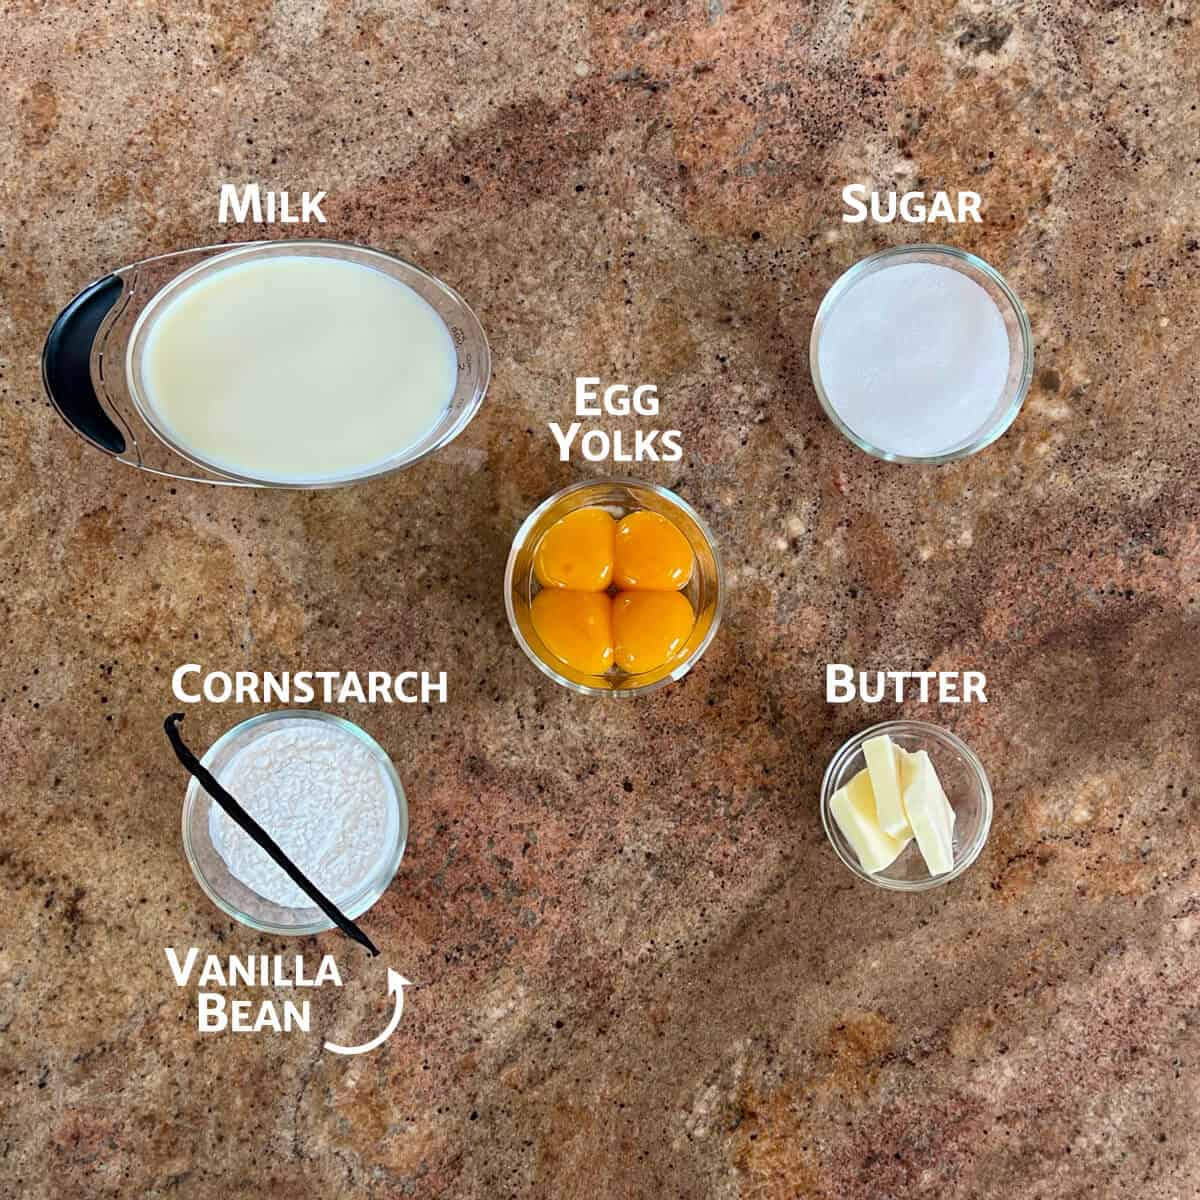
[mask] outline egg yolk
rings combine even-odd
[[[558,659],[579,671],[591,675],[604,675],[613,663],[612,609],[610,597],[602,592],[586,592],[544,588],[535,595],[531,607],[531,618],[534,629],[550,652]]]
[[[620,593],[613,598],[612,627],[617,665],[630,674],[643,673],[667,663],[679,653],[694,627],[694,613],[687,598],[678,591],[631,591]]]
[[[673,590],[685,587],[691,577],[693,566],[693,554],[686,537],[671,521],[659,514],[648,510],[639,510],[626,515],[616,527],[614,560],[615,582],[620,589],[654,590]]]
[[[556,588],[590,592],[602,592],[610,586],[613,577],[615,521],[606,510],[596,507],[586,507],[568,514],[553,525],[542,538],[535,553],[534,568],[537,579],[544,588]]]

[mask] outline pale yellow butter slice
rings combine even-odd
[[[908,838],[912,833],[902,803],[897,749],[888,735],[881,735],[864,741],[863,748],[875,801],[878,823],[884,832],[895,838]]]
[[[861,770],[848,783],[836,791],[830,801],[830,810],[839,828],[858,858],[864,870],[874,873],[884,870],[897,858],[911,839],[911,834],[900,838],[893,837],[880,828],[876,815],[876,803],[868,770]]]
[[[908,756],[904,771],[907,781],[903,794],[903,801],[908,819],[927,867],[931,875],[939,875],[950,871],[953,866],[953,838],[954,812],[945,795],[934,767],[927,752],[922,750]]]
[[[953,826],[956,818],[956,813],[941,787],[940,780],[927,751],[909,752],[896,744],[899,778],[902,797],[916,777],[918,766],[922,758],[929,761],[934,780],[938,786],[950,824]]]

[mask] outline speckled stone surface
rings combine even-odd
[[[1200,587],[1198,34],[1184,3],[574,3],[168,2],[106,6],[27,0],[6,6],[0,63],[8,116],[0,136],[0,506],[0,813],[0,1196],[41,1200],[87,1197],[893,1197],[1182,1199],[1200,1193],[1195,1117],[1200,1099]],[[38,351],[53,315],[89,278],[152,253],[228,239],[215,216],[220,181],[328,191],[326,233],[411,256],[463,291],[490,331],[496,376],[484,410],[458,443],[403,475],[356,489],[312,494],[173,486],[103,459],[59,423],[39,389]],[[338,954],[347,986],[316,1000],[313,1037],[198,1036],[193,993],[172,984],[164,945],[235,954],[295,950],[226,920],[196,886],[180,848],[181,775],[160,732],[176,665],[226,669],[447,669],[453,698],[445,707],[345,708],[391,751],[409,792],[413,837],[397,880],[365,922],[386,953],[373,963],[330,933],[299,946]],[[687,681],[638,703],[584,700],[539,675],[510,637],[500,585],[510,538],[530,507],[594,467],[559,464],[546,423],[567,418],[578,373],[658,383],[685,461],[637,472],[677,488],[715,527],[731,581],[725,626]],[[931,235],[977,251],[1005,272],[1028,306],[1037,339],[1037,381],[1013,430],[974,460],[930,471],[878,464],[850,447],[821,415],[806,368],[811,317],[832,279],[866,252]],[[816,801],[824,766],[844,737],[897,708],[825,705],[822,672],[831,659],[864,667],[985,669],[987,707],[905,707],[964,735],[988,765],[997,799],[993,836],[976,866],[946,889],[906,898],[858,885],[826,846]],[[964,228],[843,225],[838,195],[849,182],[980,190],[986,222]],[[320,1052],[321,1039],[367,1040],[386,1022],[385,964],[416,980],[399,1032],[375,1053],[350,1060]],[[251,708],[193,709],[186,733],[203,747]]]

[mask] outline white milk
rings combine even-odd
[[[314,483],[365,473],[417,443],[445,414],[456,382],[457,360],[451,335],[434,309],[411,288],[379,271],[358,264],[299,253],[231,265],[183,288],[153,317],[140,369],[149,404],[167,431],[182,448],[215,468],[270,482]]]
[[[848,428],[876,449],[907,457],[935,457],[967,445],[993,421],[1003,397],[1009,369],[1009,340],[1002,313],[984,288],[960,271],[930,263],[911,263],[887,267],[866,276],[851,287],[830,312],[819,338],[818,365],[827,400]]]

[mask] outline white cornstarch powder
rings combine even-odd
[[[1009,370],[1009,341],[1001,310],[982,286],[958,270],[931,263],[908,263],[880,269],[856,282],[834,306],[819,337],[818,368],[828,401],[848,428],[874,448],[907,457],[933,457],[965,446],[993,420],[1002,399]]]
[[[295,865],[334,903],[350,898],[378,867],[395,838],[393,787],[377,757],[353,734],[331,723],[304,720],[267,732],[237,752],[220,773],[220,782],[272,837]],[[210,838],[233,876],[267,900],[289,907],[312,907],[312,902],[216,803],[210,812]]]

